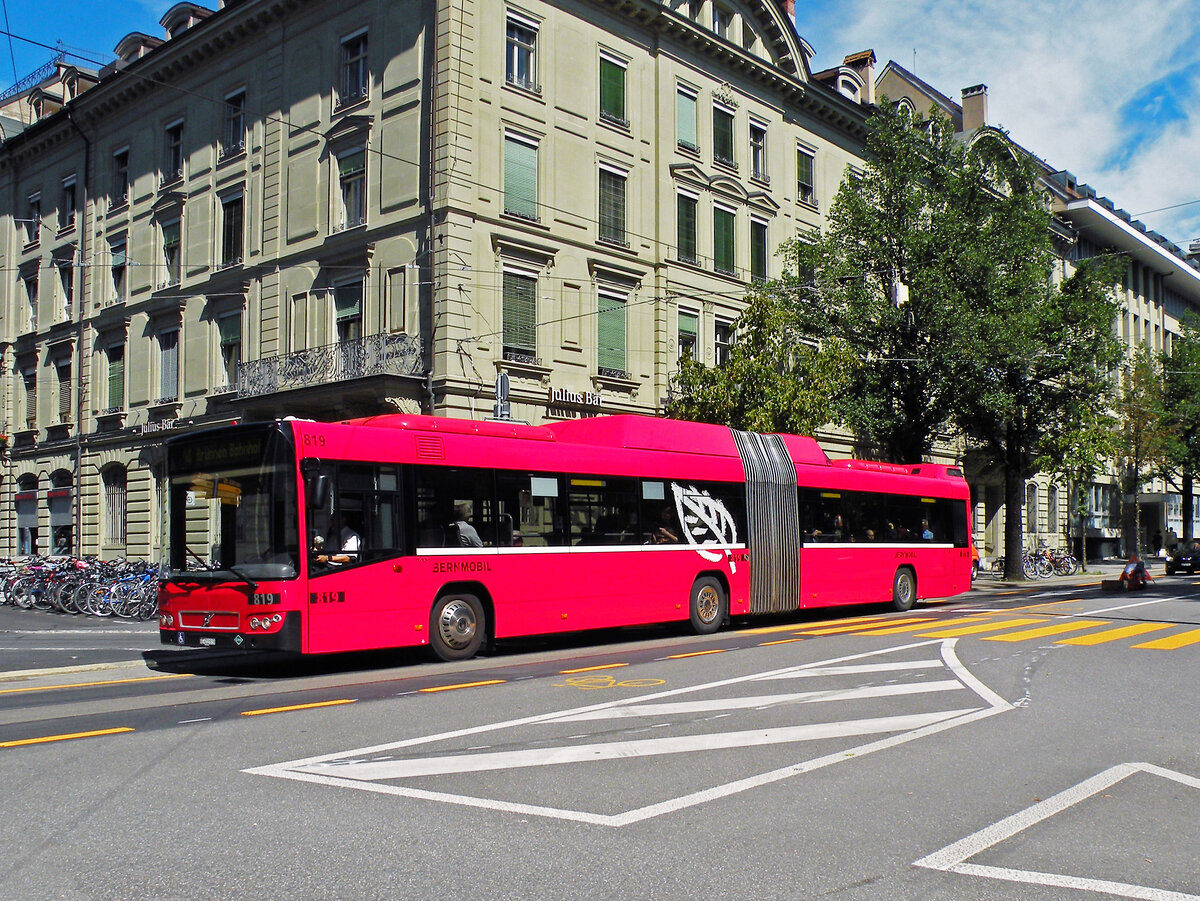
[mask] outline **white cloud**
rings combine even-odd
[[[1200,111],[1195,103],[1181,103],[1186,118],[1164,127],[1121,117],[1130,102],[1167,75],[1190,81],[1200,58],[1195,24],[1200,21],[1200,0],[1046,0],[1023,2],[1016,0],[855,0],[849,3],[826,2],[800,9],[801,31],[817,44],[818,66],[835,64],[846,53],[873,47],[882,64],[891,58],[911,70],[916,48],[915,74],[955,100],[963,87],[985,82],[989,86],[989,122],[1008,129],[1014,140],[1055,167],[1068,170],[1125,209],[1136,213],[1200,198]],[[1145,223],[1184,245],[1200,225],[1200,206],[1144,216]],[[1139,149],[1128,157],[1130,144]]]

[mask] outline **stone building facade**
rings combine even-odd
[[[861,54],[820,79],[808,67],[813,51],[796,32],[785,3],[700,0],[356,1],[331,5],[308,0],[228,0],[215,10],[180,2],[161,19],[162,37],[133,32],[117,46],[118,61],[96,73],[61,65],[39,83],[3,100],[0,163],[0,428],[7,437],[0,472],[0,553],[59,551],[157,559],[161,514],[156,482],[163,434],[245,419],[290,416],[332,420],[401,410],[481,419],[494,415],[499,374],[510,386],[507,415],[530,422],[614,412],[660,413],[681,353],[720,362],[748,284],[779,273],[773,248],[798,232],[816,228],[846,169],[859,163],[874,57]]]

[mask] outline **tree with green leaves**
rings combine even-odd
[[[1182,498],[1182,539],[1189,543],[1193,538],[1193,488],[1196,474],[1200,472],[1200,318],[1190,313],[1184,320],[1182,332],[1172,344],[1170,351],[1162,360],[1164,387],[1163,411],[1167,442],[1166,450],[1173,470],[1179,473]]]
[[[1159,360],[1152,356],[1144,344],[1139,344],[1121,372],[1119,391],[1114,410],[1116,425],[1115,437],[1117,448],[1116,458],[1122,494],[1133,501],[1124,507],[1122,519],[1123,544],[1126,553],[1144,551],[1142,538],[1140,492],[1142,487],[1155,477],[1164,475],[1170,467],[1172,441],[1163,406],[1163,379]]]
[[[782,250],[790,271],[809,275],[791,277],[794,301],[808,333],[843,340],[863,362],[843,403],[846,423],[855,433],[864,452],[895,462],[918,462],[928,456],[953,413],[958,389],[958,344],[962,326],[956,257],[964,251],[970,211],[961,207],[963,178],[969,157],[946,119],[916,119],[885,104],[871,116],[864,154],[865,168],[844,180],[830,207],[824,233],[787,243]]]
[[[765,285],[751,294],[748,305],[735,324],[736,340],[732,341],[728,359],[719,367],[710,367],[688,356],[681,360],[679,370],[672,380],[668,415],[678,418],[723,424],[750,431],[811,434],[824,425],[841,423],[842,415],[836,400],[844,395],[859,362],[842,342],[833,339],[819,346],[801,332],[796,311],[771,285]]]

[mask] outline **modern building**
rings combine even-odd
[[[532,422],[609,412],[660,413],[681,353],[719,363],[749,284],[779,273],[773,249],[791,235],[817,227],[846,169],[859,163],[874,57],[861,55],[817,79],[810,70],[811,48],[796,32],[787,0],[514,0],[510,2],[229,0],[215,10],[179,2],[160,20],[161,38],[134,31],[116,47],[117,61],[91,72],[59,63],[1,101],[0,188],[0,429],[6,437],[0,476],[0,553],[58,550],[156,559],[161,514],[156,482],[163,434],[242,419],[291,416],[333,420],[397,410],[479,418],[501,415]]]
[[[1042,170],[1042,185],[1052,202],[1054,238],[1066,275],[1078,260],[1116,251],[1127,256],[1128,266],[1121,284],[1115,286],[1122,309],[1113,329],[1131,355],[1141,345],[1154,354],[1169,353],[1187,313],[1200,313],[1200,261],[1136,219],[1065,170],[1059,170],[1014,144],[1017,150],[1034,158]],[[891,60],[880,72],[875,93],[925,116],[934,111],[950,119],[962,140],[974,141],[987,134],[1003,135],[988,122],[986,84],[964,88],[957,102]],[[1088,487],[1086,537],[1088,556],[1108,556],[1131,543],[1133,497],[1124,495],[1116,465]],[[1029,481],[1025,489],[1024,529],[1029,547],[1044,539],[1054,547],[1064,545],[1070,505],[1067,489],[1043,474]],[[981,462],[971,467],[972,454],[963,454],[976,508],[976,543],[1003,554],[1004,487],[998,475]],[[1143,548],[1154,533],[1184,535],[1179,487],[1157,478],[1139,490]],[[1200,536],[1200,517],[1196,517],[1191,533]]]

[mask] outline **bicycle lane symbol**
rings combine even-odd
[[[619,681],[609,675],[597,675],[569,677],[564,683],[554,683],[554,687],[564,687],[582,690],[600,690],[612,688],[633,688],[652,687],[666,684],[665,680],[645,678]]]

